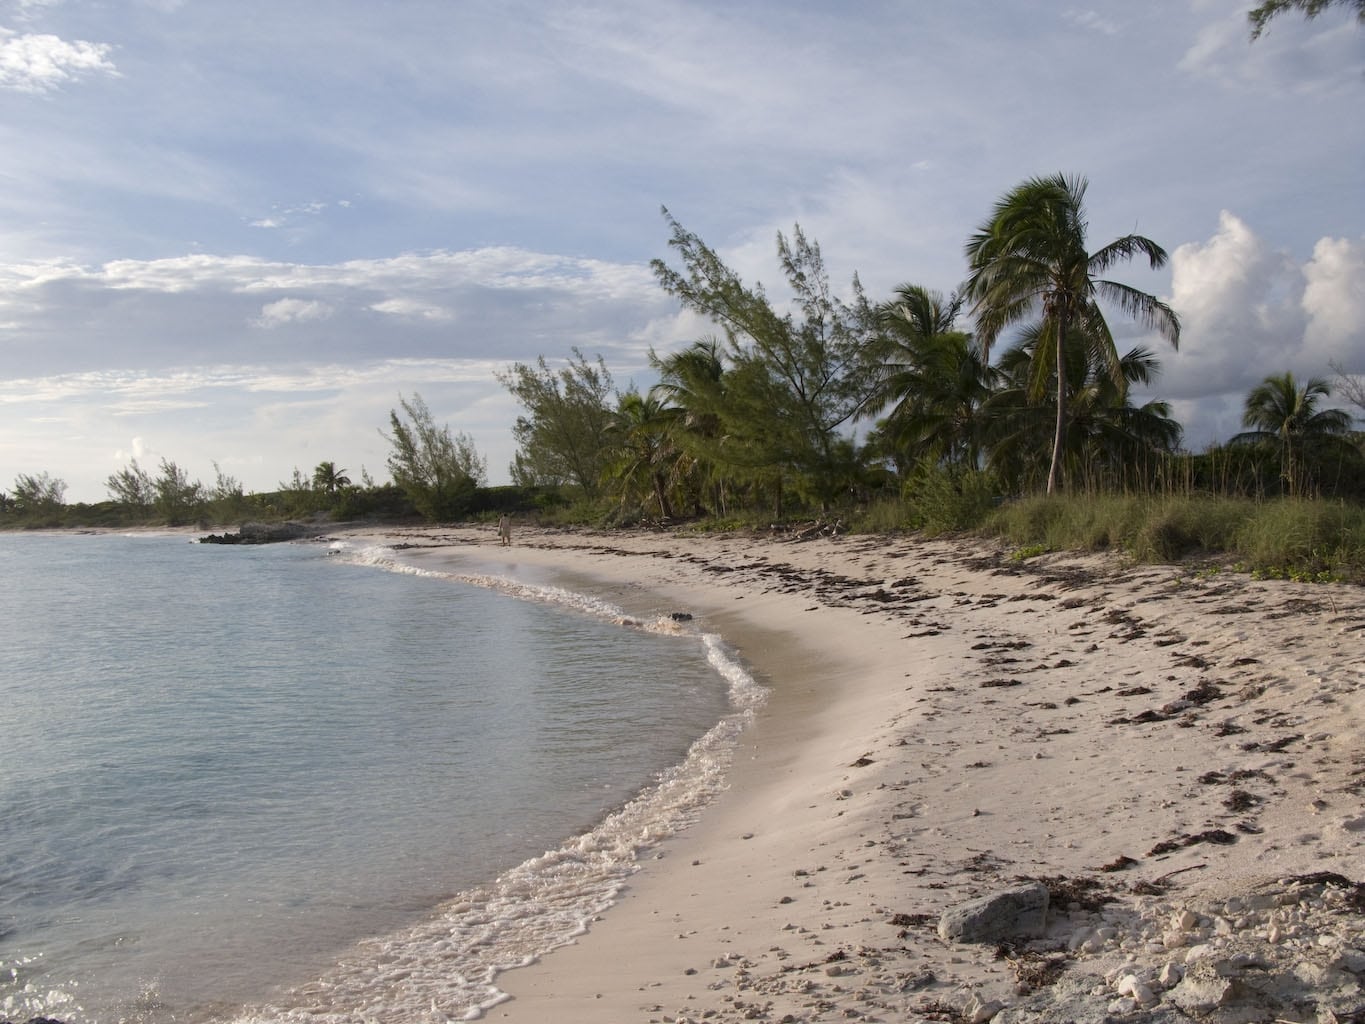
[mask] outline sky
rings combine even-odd
[[[1086,176],[1091,249],[1132,231],[1154,238],[1171,256],[1164,270],[1123,266],[1110,276],[1166,298],[1182,318],[1180,351],[1111,314],[1121,348],[1145,342],[1161,355],[1162,375],[1147,396],[1170,400],[1192,451],[1238,432],[1245,391],[1271,373],[1365,375],[1365,30],[1343,6],[1310,21],[1288,13],[1251,43],[1244,0],[1106,0],[1073,6],[1028,0],[695,0],[0,0],[0,487],[41,471],[66,481],[68,502],[105,500],[107,478],[134,459],[153,471],[166,458],[210,485],[217,470],[261,492],[329,460],[352,476],[388,480],[386,428],[402,397],[421,394],[438,422],[473,438],[494,483],[507,483],[518,407],[496,376],[517,362],[563,366],[574,348],[604,359],[619,389],[652,385],[647,353],[679,350],[711,330],[658,288],[648,262],[670,256],[663,208],[781,301],[775,238],[798,225],[820,245],[835,287],[847,295],[855,273],[874,302],[906,282],[952,292],[967,274],[962,246],[1002,194],[1029,177],[1059,173]]]

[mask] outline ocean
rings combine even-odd
[[[689,823],[721,786],[737,736],[763,694],[722,641],[666,616],[640,618],[583,594],[498,576],[436,570],[434,561],[349,541],[245,547],[199,546],[183,535],[0,535],[0,1020],[50,1016],[75,1024],[471,1020],[501,999],[496,975],[566,942],[611,903],[644,854]]]

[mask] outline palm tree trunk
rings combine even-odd
[[[1067,395],[1065,353],[1065,326],[1059,319],[1056,332],[1057,353],[1056,358],[1057,388],[1057,398],[1056,421],[1053,450],[1047,485],[1047,495],[1053,495],[1064,482],[1062,478],[1062,463],[1066,437],[1067,417],[1066,399]]]
[[[666,519],[672,519],[672,509],[667,497],[664,478],[661,473],[655,472],[652,476],[656,499],[659,505],[661,518]]]

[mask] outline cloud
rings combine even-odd
[[[1306,347],[1309,351],[1323,355],[1325,359],[1346,363],[1349,359],[1352,372],[1365,372],[1365,238],[1355,241],[1336,238],[1322,238],[1315,246],[1312,258],[1304,268],[1305,286],[1301,304],[1308,319],[1305,334]]]
[[[575,345],[611,360],[637,358],[639,327],[676,306],[642,265],[532,252],[514,247],[404,254],[390,258],[315,264],[199,254],[153,260],[120,260],[93,266],[66,260],[0,265],[0,322],[9,376],[28,378],[85,370],[135,368],[158,371],[170,366],[221,364],[229,356],[241,364],[321,363],[372,358],[379,343],[387,355],[410,358],[503,356],[507,361],[562,354]]]
[[[41,94],[54,90],[64,84],[93,73],[101,73],[118,76],[117,68],[109,58],[113,48],[107,44],[87,42],[83,40],[67,41],[51,34],[20,34],[0,26],[0,87],[26,93]]]
[[[1365,67],[1354,17],[1342,22],[1325,16],[1308,22],[1296,14],[1275,19],[1272,30],[1253,43],[1249,40],[1250,28],[1244,9],[1238,7],[1200,29],[1179,62],[1180,70],[1234,89],[1273,92],[1312,93],[1326,90],[1358,87],[1360,76]]]
[[[1230,436],[1246,392],[1270,374],[1290,371],[1301,377],[1330,376],[1330,362],[1354,372],[1365,370],[1365,239],[1321,238],[1309,259],[1298,263],[1287,253],[1273,249],[1236,215],[1223,210],[1217,231],[1206,241],[1183,244],[1172,255],[1171,304],[1183,320],[1180,352],[1160,351],[1164,371],[1155,391],[1176,401],[1177,412],[1186,422],[1188,439],[1194,447]]]
[[[278,229],[293,223],[302,217],[317,217],[326,211],[331,204],[318,201],[312,201],[298,205],[285,207],[274,206],[270,215],[248,221],[248,226],[263,229]],[[344,200],[335,204],[344,208],[352,204],[348,201]]]
[[[371,304],[369,308],[377,312],[406,319],[417,319],[433,321],[447,321],[453,319],[453,313],[441,307],[413,299],[395,298]]]
[[[332,315],[333,309],[328,304],[315,300],[304,300],[293,298],[287,298],[263,305],[260,316],[251,321],[253,326],[265,329],[272,329],[291,323],[326,319]]]
[[[1206,242],[1192,242],[1178,247],[1172,255],[1172,305],[1182,318],[1181,352],[1165,361],[1164,388],[1179,397],[1248,386],[1272,371],[1272,367],[1302,335],[1304,321],[1299,302],[1302,291],[1302,275],[1286,254],[1272,251],[1244,222],[1228,211],[1221,212],[1218,231]]]
[[[1117,36],[1120,31],[1118,24],[1093,10],[1071,8],[1066,11],[1063,16],[1066,20],[1084,29],[1097,32],[1109,36]]]

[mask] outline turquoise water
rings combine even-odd
[[[566,941],[614,897],[641,849],[685,825],[721,783],[729,747],[758,691],[717,640],[665,620],[641,621],[581,595],[502,579],[416,569],[387,551],[337,543],[223,548],[166,536],[0,536],[0,1018],[49,1014],[71,1022],[244,1020],[459,1020],[497,1001],[496,972]]]

